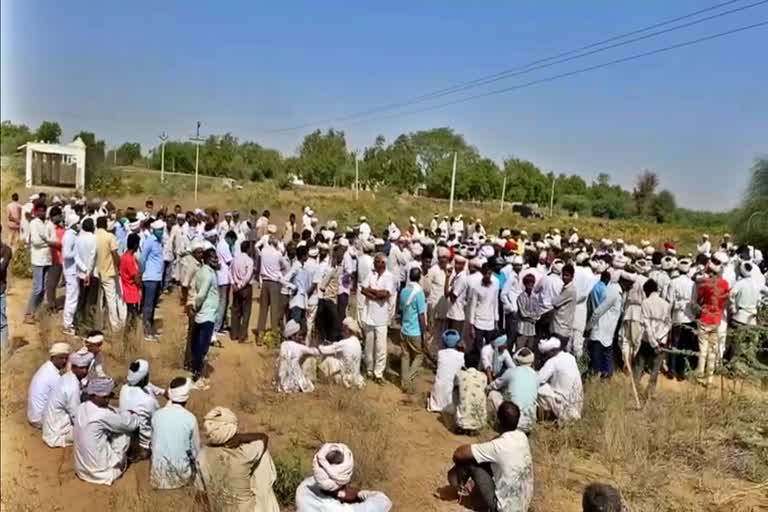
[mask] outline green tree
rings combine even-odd
[[[329,186],[342,185],[342,175],[346,174],[343,168],[349,166],[350,156],[347,151],[345,135],[343,131],[330,129],[324,133],[318,130],[306,136],[299,148],[299,158],[302,178],[310,184]]]
[[[16,125],[8,120],[4,120],[0,125],[0,143],[1,149],[0,154],[9,155],[16,153],[18,147],[35,138],[27,126],[23,124]]]
[[[463,136],[454,132],[452,128],[446,127],[416,132],[409,135],[410,145],[414,151],[425,175],[429,175],[434,170],[448,159],[452,159],[454,153],[471,152],[477,153],[476,149],[468,145]]]
[[[768,251],[768,155],[757,158],[752,168],[750,180],[740,206],[734,217],[733,228],[739,243],[750,244]]]
[[[142,159],[140,143],[134,142],[124,142],[116,151],[116,160],[118,165],[130,165],[134,163],[134,161]]]
[[[549,197],[551,186],[551,179],[544,174],[536,165],[529,161],[516,158],[511,158],[504,161],[504,173],[507,177],[507,196],[510,201],[514,201],[531,204],[548,204]]]
[[[662,190],[652,200],[651,212],[652,216],[656,218],[657,222],[662,223],[669,222],[675,218],[677,209],[675,196],[669,190]]]
[[[86,146],[86,173],[90,172],[100,168],[105,164],[106,150],[106,145],[104,140],[98,140],[93,132],[80,131],[73,137],[73,141],[79,137]]]
[[[638,178],[636,186],[633,191],[633,196],[635,203],[636,211],[642,215],[649,215],[653,214],[653,205],[656,189],[659,183],[658,177],[655,173],[645,170]]]
[[[59,143],[62,130],[58,122],[50,121],[43,121],[38,128],[35,134],[35,139],[42,142]]]

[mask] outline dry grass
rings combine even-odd
[[[587,399],[582,421],[561,429],[549,427],[537,428],[533,437],[534,458],[537,462],[537,488],[545,494],[561,486],[571,472],[583,473],[587,480],[608,480],[618,486],[633,511],[670,511],[719,510],[713,498],[718,486],[708,481],[708,475],[716,475],[718,479],[738,479],[759,483],[768,480],[768,448],[739,444],[740,435],[768,424],[768,403],[737,395],[721,400],[707,398],[699,391],[665,394],[647,403],[641,411],[632,410],[632,399],[627,387],[618,382],[589,382],[585,390]],[[586,467],[580,462],[586,459],[589,463]]]

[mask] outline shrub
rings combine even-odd
[[[275,483],[273,485],[273,490],[280,505],[284,507],[293,506],[295,501],[295,494],[296,490],[305,477],[304,469],[302,463],[303,458],[301,454],[301,450],[296,439],[291,439],[289,449],[274,457],[274,461],[277,475]]]
[[[31,278],[32,276],[30,254],[26,247],[20,246],[13,250],[14,252],[11,263],[11,274],[20,278]]]

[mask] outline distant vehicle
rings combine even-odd
[[[512,211],[519,214],[524,218],[544,218],[543,214],[539,211],[537,205],[518,204],[512,204]]]

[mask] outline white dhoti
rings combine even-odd
[[[77,309],[79,294],[79,284],[78,279],[75,273],[70,274],[65,273],[64,277],[65,281],[65,302],[63,312],[63,324],[65,329],[73,328],[74,322],[74,316]]]
[[[570,401],[561,393],[557,391],[548,384],[539,385],[537,400],[537,406],[543,410],[553,413],[557,420],[561,423],[580,419],[581,415],[580,410],[580,404],[575,404]]]
[[[566,350],[572,354],[579,361],[583,354],[584,336],[586,325],[587,307],[586,302],[587,301],[577,304],[575,309],[571,337],[568,342]]]
[[[631,365],[632,359],[639,349],[642,341],[643,331],[643,325],[641,321],[637,320],[625,320],[621,330],[622,332],[620,337],[622,341],[621,349],[624,360],[627,364]]]
[[[100,280],[101,287],[106,304],[109,318],[110,325],[113,331],[119,331],[122,327],[118,306],[118,302],[123,302],[119,293],[117,281],[117,277],[113,275],[113,277]]]

